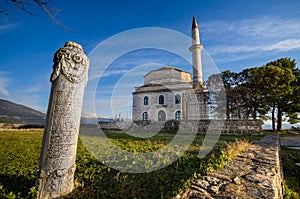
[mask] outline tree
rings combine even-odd
[[[297,99],[299,95],[299,85],[298,78],[300,81],[298,69],[296,68],[296,64],[295,60],[291,60],[290,58],[282,58],[274,61],[269,62],[262,68],[266,70],[265,73],[269,76],[264,76],[265,80],[269,80],[264,84],[264,93],[266,98],[269,102],[269,104],[272,108],[272,127],[275,131],[275,113],[277,110],[277,130],[282,130],[282,119],[284,115],[291,116],[290,122],[296,122],[297,112],[299,112],[299,99]]]
[[[219,74],[215,74],[210,76],[206,84],[212,88],[212,84],[214,89],[209,89],[211,90],[215,90],[216,88],[216,82],[218,82],[217,86],[220,86],[218,81],[221,81],[222,86],[226,94],[226,97],[222,98],[223,97],[220,97],[219,93],[214,93],[210,92],[210,97],[213,101],[217,101],[217,106],[213,108],[219,113],[222,109],[225,114],[225,118],[228,119],[238,118],[241,119],[248,119],[249,114],[244,103],[244,98],[245,92],[244,88],[240,86],[241,84],[241,78],[240,73],[236,73],[229,70],[226,70]],[[226,98],[226,102],[220,104],[220,100],[225,100],[223,99]]]
[[[235,73],[230,71],[231,70],[227,70],[221,73],[221,77],[224,83],[224,86],[226,94],[226,119],[231,119],[231,118],[233,114],[233,110],[235,106],[234,95],[233,97],[234,93],[233,89],[235,82]]]
[[[258,75],[259,73],[259,69],[260,68],[256,67],[254,68],[244,69],[239,75],[239,85],[241,94],[241,99],[243,102],[243,107],[245,114],[245,118],[248,119],[250,118],[257,119],[258,113],[261,118],[265,115],[265,110],[261,108],[262,100],[262,96],[260,87],[262,84],[262,78]]]
[[[275,131],[275,113],[277,110],[277,130],[282,130],[282,112],[286,109],[284,108],[288,102],[288,97],[293,91],[291,84],[295,79],[295,78],[291,70],[272,65],[267,65],[260,68],[260,74],[264,80],[264,83],[261,88],[264,99],[264,105],[270,109],[272,113],[272,127]]]
[[[26,13],[30,15],[36,16],[37,14],[31,11],[30,10],[34,7],[38,7],[55,23],[61,27],[65,29],[69,29],[59,21],[56,18],[56,16],[60,10],[60,9],[54,7],[50,5],[52,1],[53,0],[46,0],[48,1],[42,0],[5,0],[6,5],[12,5]],[[5,8],[0,8],[0,14],[3,14],[7,16],[11,16],[10,15]]]
[[[212,74],[212,75],[208,77],[208,79],[205,83],[205,84],[208,89],[208,96],[207,94],[208,99],[209,109],[212,114],[217,118],[227,118],[227,103],[224,85],[221,75],[222,74]]]
[[[289,58],[282,58],[277,60],[270,62],[263,66],[259,67],[245,69],[239,73],[235,73],[228,70],[225,71],[220,74],[210,76],[208,79],[208,85],[215,81],[216,77],[220,76],[223,82],[226,93],[226,107],[224,104],[227,119],[237,118],[242,119],[256,119],[258,118],[265,119],[269,118],[268,113],[271,113],[272,125],[274,131],[276,128],[276,117],[277,119],[277,130],[282,130],[282,125],[283,117],[287,116],[289,123],[295,123],[300,121],[299,112],[300,114],[300,70],[296,68],[296,61]],[[214,99],[218,100],[217,94]],[[219,110],[217,106],[215,110]]]
[[[293,90],[293,94],[289,96],[290,102],[290,103],[288,106],[289,109],[287,113],[288,115],[289,120],[288,121],[292,124],[298,123],[300,120],[299,114],[300,112],[300,98],[299,100],[300,92],[300,71],[299,69],[295,69],[294,71],[293,69],[293,74],[295,75],[296,81],[295,80],[292,84]]]

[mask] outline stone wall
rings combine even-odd
[[[192,184],[182,192],[173,199],[202,198],[239,198],[256,199],[261,198],[274,199],[283,198],[282,177],[279,150],[280,150],[279,139],[279,135],[269,135],[258,141],[249,148],[227,163],[224,169],[216,171],[209,175],[193,180]]]
[[[246,120],[233,119],[229,120],[214,120],[221,125],[219,127],[221,130],[221,134],[245,135],[246,134],[260,134],[262,131],[262,124],[263,124],[261,120]],[[207,119],[201,119],[203,120],[196,121],[192,121],[182,122],[182,125],[185,125],[187,129],[190,128],[191,125],[194,126],[198,125],[198,133],[206,133],[208,128],[209,128],[211,120]]]
[[[24,124],[20,124],[6,123],[0,123],[0,129],[16,129],[23,125]]]
[[[181,121],[179,122],[175,120],[171,120],[164,122],[155,122],[151,121],[151,122],[147,121],[147,123],[141,121],[137,121],[132,124],[131,130],[138,132],[163,131],[171,131],[176,132],[180,128],[188,132],[190,128],[191,129],[196,129],[198,126],[198,133],[206,133],[209,127],[212,120],[207,119],[197,120]],[[220,126],[216,129],[221,128],[221,134],[234,134],[238,135],[255,134],[260,134],[262,131],[262,126],[261,128],[262,122],[259,120],[228,120],[220,121],[219,119]]]
[[[40,124],[22,124],[6,123],[0,123],[0,129],[6,130],[7,129],[43,129],[44,127],[44,125]]]

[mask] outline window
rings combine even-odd
[[[159,97],[159,104],[164,104],[164,97],[165,96],[161,95]]]
[[[142,119],[143,121],[147,121],[148,119],[148,113],[146,112],[145,111],[142,115]]]
[[[181,120],[182,119],[182,115],[181,111],[176,111],[175,114],[175,119],[177,120]]]
[[[161,109],[158,113],[158,121],[165,121],[166,119],[166,115],[164,111],[162,110]]]
[[[144,105],[149,105],[149,100],[148,96],[145,96],[144,99]]]
[[[181,104],[181,97],[178,93],[176,96],[175,94],[175,104]]]

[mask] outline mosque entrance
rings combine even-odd
[[[165,121],[166,119],[166,115],[165,111],[161,110],[158,112],[158,121]]]

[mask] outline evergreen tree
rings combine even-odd
[[[275,131],[275,112],[277,112],[277,130],[282,130],[282,122],[284,114],[287,116],[291,116],[291,122],[295,122],[297,120],[296,118],[298,110],[296,109],[299,103],[297,97],[297,93],[299,89],[297,78],[298,73],[297,71],[296,64],[295,60],[291,60],[290,58],[282,58],[268,63],[261,68],[266,71],[264,77],[267,81],[264,85],[264,92],[266,99],[269,103],[272,108],[272,127]]]
[[[299,117],[300,107],[300,70],[296,68],[296,61],[289,58],[282,58],[268,63],[264,66],[246,69],[239,73],[232,72],[228,69],[220,74],[215,74],[208,78],[207,85],[212,84],[212,82],[216,82],[216,77],[221,77],[226,93],[226,100],[223,107],[218,106],[214,108],[217,110],[223,108],[227,119],[237,118],[242,119],[255,119],[259,118],[264,119],[268,119],[268,113],[271,112],[272,126],[274,131],[276,128],[276,117],[277,119],[277,130],[282,130],[282,125],[283,117],[287,116],[289,123],[296,123],[300,121]],[[216,94],[213,99],[218,101],[218,97]]]

